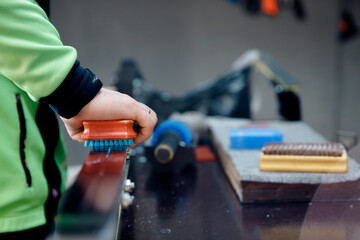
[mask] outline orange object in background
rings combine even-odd
[[[195,156],[196,163],[197,162],[213,162],[216,160],[216,156],[215,155],[208,145],[200,145],[196,147],[194,152]]]
[[[275,16],[279,14],[279,9],[277,0],[261,0],[261,8],[264,13],[270,16]]]

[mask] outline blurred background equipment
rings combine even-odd
[[[151,144],[146,144],[145,149],[148,160],[151,162],[156,171],[163,172],[168,172],[179,173],[186,167],[193,164],[197,159],[195,155],[195,151],[198,145],[206,141],[207,135],[207,127],[205,123],[206,118],[204,115],[197,112],[192,112],[180,113],[174,112],[169,118],[158,125],[153,134],[151,140]],[[200,155],[196,155],[200,157],[204,158],[204,154]]]
[[[152,144],[145,149],[147,157],[157,171],[179,172],[187,165],[193,163],[193,157],[195,149],[201,142],[206,126],[205,117],[212,116],[220,116],[247,119],[251,119],[251,73],[255,70],[261,73],[269,83],[270,88],[272,87],[278,103],[278,114],[283,120],[292,121],[301,121],[300,99],[297,93],[298,83],[294,78],[283,69],[270,57],[257,50],[249,50],[234,61],[229,71],[219,77],[212,80],[203,82],[190,91],[182,95],[172,94],[158,90],[146,80],[141,72],[137,63],[134,59],[125,59],[121,61],[114,83],[118,91],[129,95],[152,108],[157,114],[159,121],[152,137]]]
[[[232,3],[240,5],[245,11],[251,15],[256,15],[262,12],[265,15],[272,17],[276,17],[283,11],[290,9],[292,9],[296,18],[300,20],[304,20],[306,15],[304,5],[302,0],[227,0]]]
[[[343,42],[348,40],[352,38],[358,34],[358,28],[356,24],[355,23],[354,17],[352,15],[349,11],[343,11],[341,15],[340,19],[338,23],[339,36],[339,40]]]
[[[278,110],[280,116],[286,120],[296,121],[301,119],[301,113],[300,100],[297,92],[298,82],[268,56],[257,50],[249,50],[239,57],[233,64],[231,68],[228,72],[221,76],[212,80],[203,82],[190,91],[184,94],[179,96],[158,90],[144,78],[135,59],[126,59],[122,60],[114,80],[114,84],[120,92],[128,94],[137,100],[151,107],[157,114],[160,123],[168,118],[172,113],[177,112],[181,113],[189,111],[196,111],[208,116],[225,116],[251,119],[250,98],[250,88],[251,84],[250,71],[257,70],[265,76],[272,85],[277,96],[279,109]]]
[[[176,153],[179,147],[181,146],[185,147],[190,145],[192,141],[192,135],[191,130],[186,124],[179,121],[170,120],[166,120],[161,123],[154,131],[152,137],[152,145],[154,148],[154,155],[156,162],[163,165],[168,164],[173,160]]]
[[[345,42],[353,38],[357,35],[359,30],[355,20],[356,19],[353,14],[355,6],[354,1],[352,0],[343,0],[339,2],[340,8],[340,17],[338,21],[338,38],[340,42]]]

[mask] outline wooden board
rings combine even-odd
[[[259,162],[260,150],[237,150],[231,149],[229,136],[228,134],[231,129],[246,126],[253,123],[248,120],[217,117],[207,119],[207,124],[211,131],[213,144],[219,156],[222,165],[226,174],[241,202],[245,203],[260,202],[281,202],[310,201],[319,184],[326,183],[332,183],[352,181],[356,180],[360,178],[360,166],[355,160],[350,157],[348,161],[349,169],[347,173],[302,173],[280,172],[263,172],[259,170]],[[270,121],[261,123],[264,126],[274,127],[280,129],[284,135],[284,142],[328,142],[325,138],[303,122],[293,122]]]

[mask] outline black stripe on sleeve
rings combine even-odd
[[[48,96],[41,99],[42,102],[49,104],[51,108],[61,116],[68,119],[78,114],[83,107],[93,99],[100,90],[102,86],[102,82],[89,70],[81,67],[80,63],[77,59],[74,65],[69,73],[65,79],[57,89],[52,93]]]

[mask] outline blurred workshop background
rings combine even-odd
[[[299,92],[302,114],[302,120],[331,141],[337,141],[339,131],[346,135],[360,134],[360,37],[357,30],[360,25],[360,0],[278,0],[278,9],[264,9],[255,4],[260,1],[242,0],[115,0],[100,1],[90,0],[63,0],[51,2],[51,20],[57,28],[64,43],[76,47],[82,65],[91,69],[107,85],[113,84],[113,78],[122,59],[128,57],[136,59],[146,80],[160,90],[175,94],[181,94],[189,91],[202,82],[214,79],[230,69],[232,64],[237,58],[250,49],[256,49],[271,56],[273,60],[299,82]],[[253,120],[278,119],[278,114],[276,98],[273,88],[264,76],[254,71],[251,77],[251,108]],[[67,137],[69,162],[83,162],[88,151],[79,144],[73,142]]]

